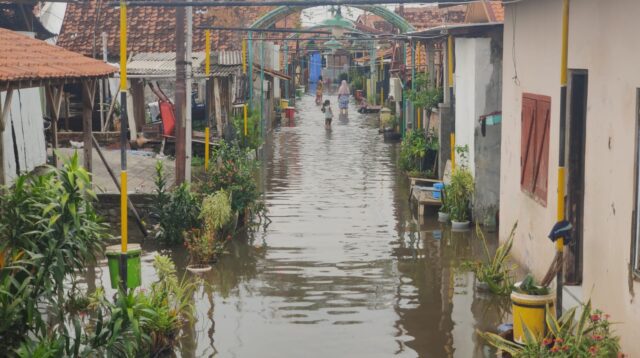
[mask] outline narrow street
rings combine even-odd
[[[462,357],[483,356],[482,345],[473,330],[499,325],[502,306],[491,295],[485,300],[474,293],[472,273],[456,273],[454,267],[463,260],[481,252],[480,244],[468,233],[443,233],[432,212],[419,231],[408,205],[408,184],[395,167],[396,145],[384,143],[377,132],[377,117],[358,114],[352,106],[347,124],[335,118],[331,131],[324,130],[323,114],[308,95],[297,104],[298,112],[294,125],[277,129],[266,148],[264,185],[271,224],[253,240],[253,246],[236,242],[231,255],[225,255],[206,279],[213,284],[215,333],[211,331],[213,323],[204,317],[210,307],[206,299],[198,303],[199,320],[196,327],[197,345],[192,352],[183,351],[184,356],[207,356],[214,353],[221,357],[417,357]],[[336,118],[339,111],[334,103]]]

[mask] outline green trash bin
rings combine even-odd
[[[127,254],[127,288],[130,289],[138,287],[141,285],[141,247],[137,244],[129,244]],[[106,250],[106,255],[108,262],[111,284],[111,288],[116,289],[119,287],[120,279],[120,273],[119,264],[121,253],[121,245],[108,246]]]

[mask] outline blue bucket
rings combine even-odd
[[[436,189],[433,193],[433,198],[436,199],[441,199],[441,195],[442,191],[444,188],[444,184],[442,183],[435,183],[434,186],[435,190]]]

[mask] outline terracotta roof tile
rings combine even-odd
[[[10,30],[0,28],[0,82],[34,80],[72,78],[93,77],[103,76],[116,72],[117,68],[104,63],[64,49]]]
[[[89,0],[68,4],[58,44],[67,49],[88,55],[92,55],[94,51],[93,41],[95,31],[95,51],[99,56],[102,47],[101,32],[107,32],[107,50],[110,57],[115,58],[119,57],[119,8],[111,6],[109,1]],[[147,7],[133,7],[127,9],[128,25],[128,52],[133,53],[144,53],[155,52],[160,53],[175,52],[175,8]],[[220,8],[210,12],[203,8],[194,7],[193,12],[194,26],[193,51],[204,51],[205,44],[204,31],[195,29],[200,26],[210,25],[243,27],[249,25],[270,9],[266,7]],[[212,38],[214,48],[221,50],[239,50],[241,46],[241,38],[245,35],[238,32],[214,31]],[[299,21],[299,14],[289,16],[288,23],[289,27],[295,26]],[[282,27],[283,21],[276,25]]]
[[[440,8],[436,5],[429,5],[431,6],[409,7],[404,7],[401,14],[400,7],[395,10],[418,30],[440,26],[446,24],[455,24],[464,22],[466,9],[466,5],[461,5],[443,8]]]
[[[500,1],[490,1],[489,4],[488,11],[492,13],[492,17],[491,21],[496,22],[504,22],[504,6],[502,2]]]

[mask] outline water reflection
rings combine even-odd
[[[397,145],[383,143],[377,132],[377,118],[359,114],[351,107],[348,122],[333,126],[332,131],[325,131],[323,115],[310,96],[299,101],[295,126],[282,126],[274,132],[266,146],[260,181],[272,222],[265,231],[233,243],[229,251],[204,278],[206,282],[195,298],[199,319],[186,328],[190,338],[184,340],[179,354],[185,357],[219,356],[224,357],[290,357],[309,356],[356,357],[479,357],[490,355],[475,336],[475,330],[494,327],[503,320],[502,304],[492,296],[484,297],[475,291],[473,275],[456,269],[462,261],[482,255],[482,245],[471,232],[454,233],[434,220],[435,212],[425,219],[415,219],[408,201],[408,181],[396,169]],[[164,251],[147,241],[143,247],[143,276],[146,284],[154,278],[151,261],[156,252],[169,253],[181,269],[188,259],[183,249]],[[108,273],[104,265],[95,272],[97,285],[108,283]]]

